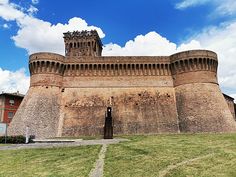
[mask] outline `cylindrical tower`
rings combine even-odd
[[[65,57],[60,55],[51,53],[37,53],[30,56],[29,67],[31,77],[30,80],[30,87],[11,123],[7,132],[11,135],[25,135],[26,130],[27,128],[30,135],[34,135],[38,138],[53,137],[57,136],[59,123],[60,111],[60,106],[61,90],[64,67],[63,61]]]
[[[31,87],[36,86],[41,86],[45,87],[52,86],[61,87],[62,85],[62,78],[64,70],[64,64],[63,62],[65,57],[61,55],[52,53],[37,53],[30,55],[29,66],[29,68],[31,77],[30,80],[30,85]]]
[[[190,51],[182,52],[175,54],[170,57],[171,61],[171,70],[173,77],[176,96],[177,107],[180,130],[182,132],[225,132],[236,131],[236,123],[231,114],[228,106],[219,88],[217,80],[217,68],[218,62],[216,53],[206,50],[192,50]]]

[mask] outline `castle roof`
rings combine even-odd
[[[23,98],[25,95],[18,93],[20,92],[10,93],[2,92],[0,95],[0,96],[4,95],[2,96],[10,96],[19,97]]]

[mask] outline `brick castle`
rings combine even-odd
[[[167,133],[190,132],[229,132],[236,131],[236,123],[224,98],[219,88],[217,80],[217,67],[218,63],[216,53],[206,50],[194,50],[177,53],[170,56],[137,56],[128,57],[114,56],[101,56],[102,50],[102,43],[96,31],[76,31],[64,33],[65,51],[65,56],[52,53],[36,53],[31,55],[29,61],[29,67],[31,76],[30,83],[30,88],[14,118],[9,128],[9,135],[24,134],[26,127],[29,127],[29,133],[39,138],[69,136],[92,135],[102,135],[106,109],[109,105],[114,110],[112,114],[113,118],[114,134],[144,134]]]

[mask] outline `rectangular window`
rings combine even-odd
[[[14,114],[14,112],[8,112],[8,118],[11,119],[13,118]]]
[[[11,99],[10,98],[9,103],[12,107],[13,106],[15,102],[13,101],[15,100]]]

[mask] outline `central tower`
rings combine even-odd
[[[62,33],[64,34],[65,50],[65,56],[67,57],[94,56],[101,56],[102,50],[102,43],[98,34],[96,30],[93,30],[89,31],[78,31]]]

